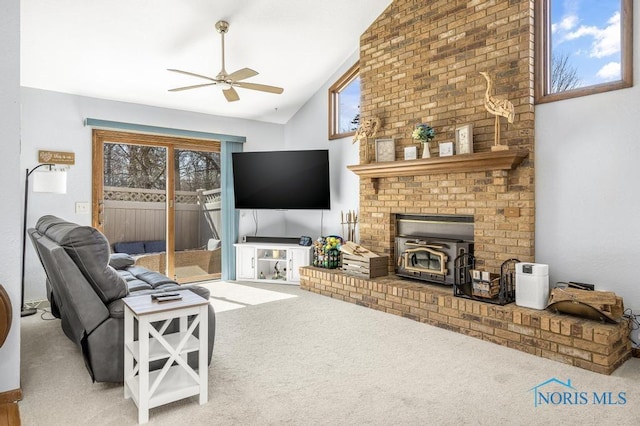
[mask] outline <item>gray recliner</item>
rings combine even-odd
[[[52,313],[60,319],[63,331],[82,351],[86,366],[94,382],[122,382],[124,373],[124,297],[142,295],[187,288],[209,301],[209,290],[196,285],[182,286],[162,274],[133,265],[133,260],[125,255],[111,255],[109,243],[104,235],[93,227],[75,224],[54,216],[43,216],[28,233],[47,275],[47,296],[51,304]],[[215,312],[209,304],[208,325],[208,365],[211,361],[215,333]],[[189,365],[197,368],[197,356],[189,354]],[[168,331],[177,330],[177,320]]]

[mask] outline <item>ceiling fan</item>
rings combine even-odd
[[[277,94],[283,93],[283,88],[261,84],[245,82],[241,81],[257,75],[259,73],[249,68],[243,68],[228,75],[225,69],[225,59],[224,36],[228,31],[229,26],[228,22],[220,20],[215,25],[216,30],[221,34],[222,46],[222,65],[221,70],[215,77],[211,77],[186,71],[175,69],[167,69],[170,71],[197,77],[211,81],[206,83],[170,89],[171,92],[186,90],[215,85],[220,86],[227,101],[231,102],[239,100],[239,96],[234,88],[237,87]]]

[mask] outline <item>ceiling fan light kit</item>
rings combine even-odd
[[[229,26],[228,22],[221,20],[215,24],[216,31],[221,34],[222,58],[222,64],[220,72],[215,77],[211,77],[186,71],[175,69],[167,69],[169,71],[196,77],[207,80],[210,82],[170,89],[169,91],[173,92],[187,90],[209,86],[218,86],[222,91],[227,101],[231,102],[239,100],[239,96],[234,88],[237,87],[270,93],[279,94],[283,93],[283,88],[261,84],[243,82],[241,81],[258,75],[259,73],[249,68],[243,68],[229,74],[225,70],[225,54],[224,35],[228,32]]]

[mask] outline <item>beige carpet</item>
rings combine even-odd
[[[210,303],[214,308],[215,312],[220,313],[228,310],[239,309],[247,306],[251,306],[297,297],[294,295],[275,291],[268,289],[262,289],[246,285],[238,284],[230,282],[214,281],[198,284],[210,290],[211,299]]]
[[[232,304],[231,292],[251,294],[253,289],[296,296],[251,304],[237,300],[242,308],[219,312],[213,361],[210,367],[209,403],[199,406],[195,397],[150,410],[150,425],[361,425],[551,425],[636,425],[640,416],[640,359],[629,360],[611,376],[605,376],[533,356],[466,336],[303,291],[290,285],[261,284],[236,284],[240,289],[217,289]],[[38,315],[22,319],[22,383],[24,394],[20,409],[24,425],[137,425],[137,410],[132,401],[124,399],[122,385],[92,383],[84,367],[80,352],[63,334],[57,321],[44,321]],[[550,383],[538,389],[557,399],[567,392],[567,400],[576,399],[574,404],[534,404],[534,388],[555,377]],[[620,393],[624,391],[625,404],[593,404],[593,392],[611,402],[621,402]],[[588,403],[581,404],[583,393]],[[569,382],[572,389],[560,384]]]

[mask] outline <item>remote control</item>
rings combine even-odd
[[[152,301],[158,298],[162,298],[170,296],[180,296],[180,294],[175,292],[168,292],[164,293],[157,293],[151,294]]]
[[[159,296],[155,299],[159,302],[164,302],[168,301],[181,300],[182,298],[182,296],[178,294],[177,295]]]

